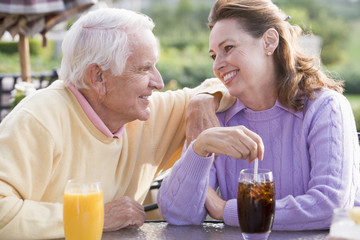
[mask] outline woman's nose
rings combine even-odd
[[[216,72],[220,70],[221,70],[222,66],[223,68],[225,64],[223,57],[222,57],[218,55],[214,60],[213,65],[213,71]]]

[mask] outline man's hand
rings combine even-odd
[[[219,197],[215,191],[209,186],[208,189],[205,202],[205,206],[207,210],[209,215],[213,218],[219,220],[223,220],[224,210],[226,203],[226,201],[225,201]]]
[[[122,228],[131,227],[138,227],[142,226],[145,221],[146,216],[145,214],[144,207],[140,204],[134,200],[126,196],[120,198],[109,203],[105,204],[104,222],[104,226],[103,231],[114,231],[118,230]]]
[[[220,94],[211,95],[209,94],[198,94],[192,98],[188,105],[186,116],[186,137],[188,146],[194,139],[196,139],[199,134],[206,129],[214,127],[221,126],[216,116],[216,110],[218,109],[220,98]]]
[[[226,155],[236,159],[248,159],[248,162],[252,162],[256,158],[263,159],[264,151],[264,146],[261,137],[255,133],[243,126],[236,126],[232,127],[216,127],[208,129],[202,132],[198,137],[193,146],[194,151],[200,156],[207,157],[210,153],[214,153],[218,155]]]

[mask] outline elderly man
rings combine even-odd
[[[154,89],[163,89],[163,81],[155,65],[158,60],[157,41],[152,32],[154,24],[148,17],[131,11],[116,9],[101,9],[89,13],[78,20],[67,33],[62,45],[63,53],[59,80],[47,88],[39,91],[23,100],[4,120],[0,126],[0,239],[60,238],[64,236],[62,213],[63,192],[67,181],[74,178],[101,181],[104,195],[105,211],[104,231],[110,231],[129,226],[141,226],[146,218],[142,203],[154,178],[165,168],[174,152],[183,145],[185,138],[185,125],[186,111],[195,112],[199,108],[211,108],[209,115],[214,115],[215,109],[221,110],[231,105],[233,98],[223,97],[219,106],[219,97],[227,93],[220,82],[208,80],[195,89],[152,93]],[[205,125],[212,126],[212,122],[203,117]],[[191,100],[191,107],[186,107]]]

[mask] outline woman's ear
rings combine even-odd
[[[263,36],[264,44],[264,49],[267,55],[272,55],[278,46],[279,42],[279,35],[276,29],[272,28],[270,28],[265,32]]]
[[[105,82],[103,78],[103,72],[101,68],[96,63],[92,63],[86,70],[86,78],[88,86],[99,95],[105,95],[106,91],[106,86]]]

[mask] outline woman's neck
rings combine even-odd
[[[278,96],[277,91],[269,89],[270,88],[263,88],[262,91],[257,91],[256,93],[250,92],[250,91],[239,97],[238,98],[246,107],[254,111],[263,111],[272,108],[275,104]]]

